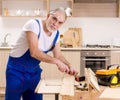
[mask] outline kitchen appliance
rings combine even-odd
[[[86,44],[86,48],[110,48],[110,45],[106,45],[96,44]]]
[[[94,71],[92,72],[96,72],[96,70],[101,69],[105,69],[106,67],[106,66],[110,65],[110,50],[81,50],[81,63],[80,72],[80,76],[84,76],[85,72],[84,73],[85,68],[90,68]]]

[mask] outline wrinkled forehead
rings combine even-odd
[[[65,13],[63,12],[58,11],[51,14],[55,17],[56,17],[59,22],[65,22]]]

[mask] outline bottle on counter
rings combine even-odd
[[[60,34],[60,45],[62,48],[63,42],[63,34]]]
[[[6,8],[4,8],[4,16],[9,16],[9,10]]]

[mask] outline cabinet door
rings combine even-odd
[[[61,79],[63,77],[63,73],[59,71],[56,65],[54,64],[47,63],[43,62],[42,61],[40,65],[43,70],[42,74],[42,78],[47,79],[55,79],[53,78],[57,79],[55,78],[59,79],[57,78]],[[49,52],[48,55],[53,56],[52,52]]]
[[[2,0],[0,0],[0,17],[2,14]]]
[[[5,50],[7,49],[4,50],[0,50],[0,87],[5,87],[6,83],[5,73],[6,69],[6,65],[8,60],[9,52],[11,50]]]
[[[111,51],[111,64],[119,64],[120,66],[120,51]]]
[[[47,1],[49,0],[2,0],[2,16],[46,16],[47,12]]]
[[[74,51],[70,50],[72,51],[62,51],[62,53],[64,56],[72,65],[79,73],[80,75],[80,51]]]

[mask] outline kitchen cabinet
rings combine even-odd
[[[117,17],[120,17],[120,0],[117,0]]]
[[[46,15],[49,11],[54,9],[58,7],[70,7],[72,10],[72,16],[75,17],[120,17],[120,0],[114,1],[116,0],[102,0],[101,2],[97,0],[92,0],[92,2],[88,0],[84,1],[86,0],[0,0],[0,15],[5,16],[28,16],[37,17],[42,17],[46,16]]]
[[[81,66],[80,65],[81,61],[80,63],[81,60],[80,59],[81,55],[80,50],[62,50],[62,52],[63,56],[67,59],[78,72],[80,75],[80,68]]]
[[[42,78],[54,79],[55,78],[63,78],[64,73],[60,72],[57,67],[56,65],[52,64],[50,64],[42,62],[41,65],[41,66],[43,70]],[[80,51],[78,50],[62,50],[62,53],[63,55],[72,65],[79,73],[80,75]],[[51,55],[52,55],[52,53],[52,52],[48,54]]]
[[[0,100],[5,100],[4,95],[5,97],[5,91],[4,93],[5,89],[6,88],[1,88],[0,86]]]
[[[47,3],[47,1],[49,0],[2,0],[2,16],[45,16],[47,13],[47,9],[48,11],[47,6],[48,1]]]
[[[8,57],[9,55],[10,49],[0,49],[0,87],[5,87],[6,83],[5,73],[7,61],[8,61]]]
[[[2,0],[0,0],[0,17],[2,14]]]
[[[41,62],[40,67],[43,69],[42,76],[43,79],[48,79],[61,78],[62,77],[62,73],[60,72],[55,64],[45,63],[46,62]],[[52,56],[53,55],[52,52],[49,52],[48,55]]]
[[[111,51],[111,64],[119,64],[120,66],[120,51]]]
[[[73,2],[73,0],[54,0],[56,1],[52,0],[1,0],[0,4],[2,5],[0,5],[1,11],[1,15],[4,16],[35,16],[42,17],[46,16],[49,11],[56,8],[61,7],[68,7],[72,8]]]
[[[119,17],[117,15],[118,11],[117,10],[117,3],[116,2],[110,3],[98,3],[94,2],[96,3],[88,2],[90,3],[74,3],[73,8],[73,16],[76,17]]]

